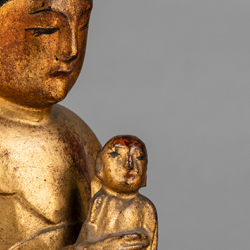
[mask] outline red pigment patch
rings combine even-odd
[[[133,176],[133,174],[130,174],[128,173],[124,176],[128,178],[134,177]]]
[[[141,149],[145,154],[146,156],[147,154],[146,149],[144,143],[138,138],[134,136],[124,135],[126,136],[117,137],[119,138],[114,139],[113,143],[113,147],[117,145],[120,145],[124,147],[127,151],[127,161],[130,162],[130,170],[131,168],[131,163],[130,158],[131,156],[130,151],[133,147],[137,147]],[[127,178],[131,178],[130,174],[128,173],[129,174],[125,175]]]
[[[116,144],[120,145],[119,144],[124,146],[125,147],[130,148],[136,146],[140,148],[142,148],[142,145],[141,144],[136,137],[132,136],[123,136],[125,137],[118,138],[113,141],[113,146],[118,145]]]

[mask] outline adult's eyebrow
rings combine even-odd
[[[80,16],[80,18],[86,14],[90,13],[92,9],[92,5],[90,8],[89,6],[84,10],[83,11]]]
[[[88,4],[85,9],[85,12],[90,11],[92,10],[93,6],[93,4]]]
[[[52,11],[51,7],[49,7],[45,9],[38,10],[34,12],[28,13],[31,15],[37,14],[43,12],[52,12]]]
[[[30,15],[39,14],[37,13],[48,12],[46,13],[50,12],[54,12],[55,13],[55,11],[53,11],[51,7],[49,6],[48,8],[40,10],[38,10],[34,12],[29,13]],[[58,12],[60,14],[65,18],[67,19],[67,17],[64,13]]]

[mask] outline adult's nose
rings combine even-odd
[[[56,55],[56,60],[62,61],[65,62],[70,62],[75,60],[78,56],[78,34],[77,29],[73,28],[69,28],[71,29],[66,29],[61,32],[60,31],[59,37],[60,35],[59,40],[58,47]]]

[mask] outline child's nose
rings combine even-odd
[[[128,165],[128,169],[131,170],[135,167],[134,166],[133,160],[129,159],[131,160],[127,163],[130,163]]]
[[[127,161],[127,166],[128,170],[132,170],[134,168],[134,164],[131,156],[129,153]]]

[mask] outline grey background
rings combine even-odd
[[[94,7],[90,25],[88,45],[84,68],[75,86],[62,104],[71,109],[86,121],[103,144],[113,136],[119,134],[135,134],[146,143],[149,155],[148,178],[147,188],[142,189],[142,193],[149,197],[157,207],[159,218],[159,249],[176,250],[250,250],[250,203],[249,198],[250,128],[249,107],[250,85],[250,4],[249,0],[104,0],[94,0]]]

